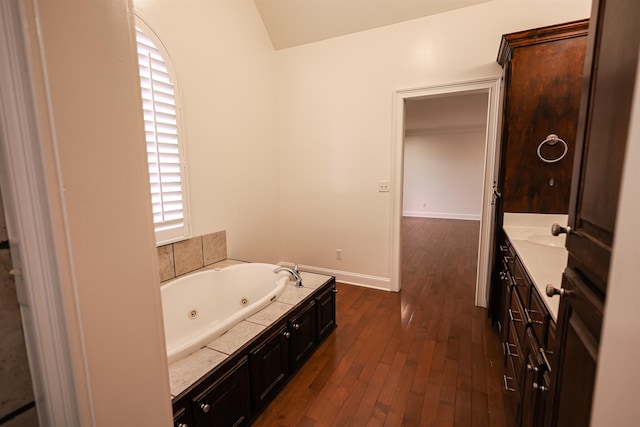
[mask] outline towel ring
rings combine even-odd
[[[537,154],[540,159],[544,162],[549,163],[554,163],[559,161],[564,158],[567,153],[568,149],[567,143],[555,134],[549,134],[545,140],[541,142],[537,149]],[[563,143],[564,149],[563,154],[554,159],[548,159],[542,156],[541,149],[545,143],[552,146],[558,143],[559,142]]]

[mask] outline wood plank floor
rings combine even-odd
[[[513,418],[506,405],[502,384],[502,359],[497,336],[491,328],[485,309],[474,306],[479,222],[416,218],[404,218],[402,226],[402,289],[399,294],[342,284],[337,285],[337,329],[319,348],[255,422],[255,426],[471,426],[509,427]]]

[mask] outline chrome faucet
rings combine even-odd
[[[283,267],[279,267],[274,270],[274,273],[278,273],[284,271],[288,272],[293,278],[294,279],[296,283],[295,287],[302,287],[302,279],[296,263],[293,270],[289,268]]]

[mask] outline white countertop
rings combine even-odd
[[[551,284],[557,288],[561,288],[562,275],[567,264],[568,254],[565,245],[566,235],[552,236],[550,230],[554,222],[566,227],[569,215],[514,213],[504,213],[503,229],[530,277],[554,320],[556,321],[560,299],[558,296],[548,297],[545,292],[546,285]]]

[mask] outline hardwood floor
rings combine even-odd
[[[320,347],[255,422],[255,426],[484,426],[496,427],[509,426],[514,415],[506,412],[502,382],[502,356],[496,334],[491,328],[485,309],[474,306],[479,222],[471,221],[413,218],[404,218],[402,226],[402,289],[399,294],[338,283],[337,306],[337,329]]]

